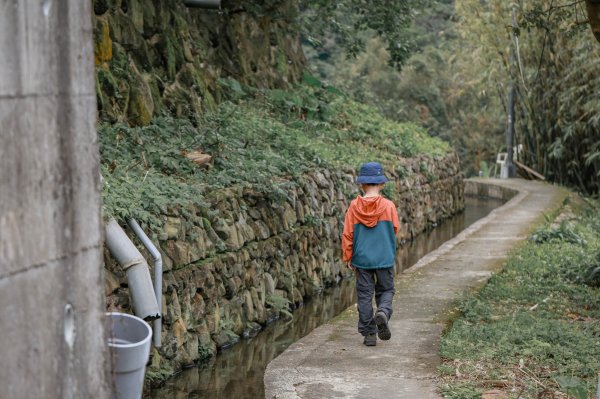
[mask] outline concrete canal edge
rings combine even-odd
[[[268,365],[264,378],[266,398],[298,398],[307,399],[329,397],[362,398],[388,397],[393,398],[441,398],[436,389],[437,366],[441,363],[438,353],[440,336],[449,318],[453,304],[465,291],[482,286],[493,273],[501,268],[509,252],[525,239],[531,230],[542,222],[544,214],[558,210],[568,194],[567,190],[545,183],[520,180],[468,179],[465,188],[465,194],[488,196],[508,200],[502,207],[498,208],[423,258],[415,265],[397,278],[394,302],[394,314],[389,324],[392,331],[392,340],[379,342],[375,348],[362,346],[362,338],[356,331],[357,312],[354,306],[292,345]]]

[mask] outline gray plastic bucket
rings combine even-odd
[[[113,399],[140,399],[142,395],[146,364],[149,358],[152,333],[150,326],[142,319],[132,315],[113,312],[107,313],[106,328],[108,332],[108,343],[111,361],[111,368],[113,379]]]

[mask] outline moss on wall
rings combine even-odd
[[[243,1],[224,1],[222,11],[186,8],[180,0],[94,0],[95,24],[95,61],[97,68],[99,120],[106,122],[126,122],[132,125],[147,125],[153,116],[165,113],[194,120],[207,109],[212,109],[222,96],[218,82],[220,78],[232,77],[245,84],[263,88],[285,88],[299,81],[306,64],[297,33],[291,25],[297,11],[293,1],[278,2],[268,13],[257,13],[255,4],[248,11]]]

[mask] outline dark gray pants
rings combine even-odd
[[[360,334],[365,335],[378,332],[373,318],[374,318],[372,302],[374,295],[377,307],[377,311],[383,311],[389,320],[392,314],[392,302],[394,294],[394,267],[379,269],[364,269],[356,268],[357,305],[359,314],[358,329]]]

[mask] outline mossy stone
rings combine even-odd
[[[101,99],[100,107],[101,117],[104,119],[114,121],[120,120],[128,108],[129,98],[129,84],[126,80],[116,77],[109,68],[99,67],[96,70],[98,92]]]
[[[171,28],[171,14],[169,11],[169,5],[164,1],[154,1],[155,9],[154,18],[153,25],[158,32],[164,32]]]
[[[147,1],[143,1],[143,5],[140,0],[128,0],[128,13],[133,24],[137,31],[141,33],[144,31],[144,9],[146,6]]]
[[[150,89],[153,100],[154,106],[154,114],[157,115],[161,113],[163,106],[161,99],[161,95],[158,80],[155,74],[149,74],[148,77],[149,78],[147,82]]]
[[[284,51],[280,49],[279,48],[276,52],[275,61],[275,66],[278,73],[283,76],[287,75],[288,71],[288,58]]]
[[[108,11],[109,7],[107,0],[94,0],[93,2],[93,6],[94,14],[97,15],[102,15],[106,13]]]
[[[140,68],[145,71],[153,71],[153,63],[157,58],[154,53],[154,49],[150,46],[148,44],[146,40],[141,40],[139,46],[131,50],[129,53],[131,57]]]
[[[106,62],[110,61],[113,57],[113,53],[112,40],[110,36],[110,27],[108,21],[105,19],[98,19],[95,26],[94,33],[94,55],[95,65],[99,65]]]
[[[178,82],[177,82],[167,87],[166,86],[163,96],[163,102],[167,110],[171,113],[177,116],[186,118],[198,123],[199,116],[203,114],[202,107],[202,101],[200,97],[194,93],[191,92],[188,88],[184,87]]]
[[[127,70],[129,62],[129,58],[127,53],[125,49],[117,42],[113,41],[113,56],[112,60],[109,65],[112,73],[120,77],[127,77]]]
[[[160,55],[162,65],[165,70],[167,74],[167,78],[172,81],[175,79],[177,71],[177,58],[175,46],[171,35],[167,33],[160,33],[156,39],[156,47]]]
[[[104,96],[101,89],[98,77],[98,75],[96,72],[95,77],[95,87],[98,110],[98,111],[102,113],[102,112],[106,107],[105,103]]]
[[[135,71],[132,75],[128,113],[128,121],[133,125],[140,125],[144,126],[149,124],[153,116],[154,110],[154,103],[149,85],[146,80],[147,78],[138,73],[133,62],[132,64],[132,70]]]
[[[152,1],[144,1],[144,5],[142,8],[144,25],[143,23],[143,34],[145,38],[149,38],[154,34],[158,32],[155,22],[156,16],[156,10],[154,5]]]
[[[125,48],[128,49],[133,49],[138,48],[143,40],[141,33],[137,28],[129,16],[118,10],[109,21],[113,39]]]

